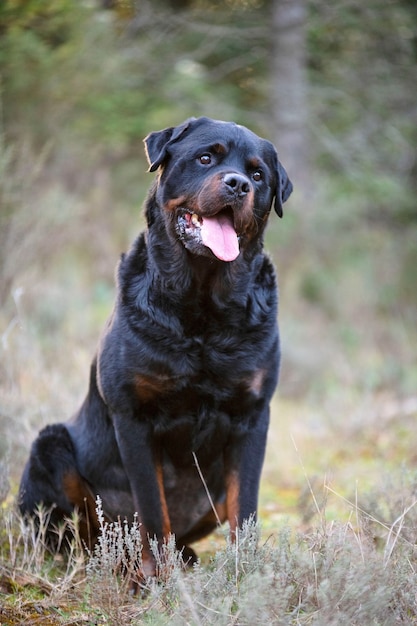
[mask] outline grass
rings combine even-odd
[[[83,553],[74,531],[74,543],[67,561],[59,561],[46,551],[41,534],[36,536],[31,526],[28,531],[12,511],[2,510],[2,562],[0,584],[2,604],[2,624],[28,623],[53,625],[58,624],[142,624],[245,625],[270,623],[283,625],[328,624],[417,624],[416,586],[417,582],[416,524],[417,514],[415,499],[391,525],[349,502],[350,515],[347,521],[328,520],[325,507],[321,508],[313,490],[311,496],[316,507],[315,522],[306,531],[285,523],[266,538],[258,525],[248,522],[239,534],[236,543],[231,543],[223,530],[217,531],[218,549],[189,570],[185,569],[171,537],[159,558],[160,581],[149,580],[142,595],[131,597],[126,579],[120,574],[127,549],[134,558],[140,558],[140,534],[136,525],[101,523],[101,537],[93,554]],[[406,475],[402,496],[410,496],[417,477]],[[379,493],[379,506],[389,509],[391,503],[385,499],[390,490]]]

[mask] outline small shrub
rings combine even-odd
[[[131,525],[126,521],[107,522],[104,516],[101,499],[97,496],[96,509],[100,530],[98,540],[93,550],[89,552],[89,557],[86,569],[87,575],[96,599],[100,598],[102,602],[110,608],[114,607],[128,595],[130,582],[134,578],[136,570],[142,566],[142,543],[138,520],[136,515]]]

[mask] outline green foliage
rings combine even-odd
[[[224,12],[212,14],[215,42],[211,41],[213,33],[207,30],[201,13],[189,24],[184,16],[162,5],[150,14],[147,3],[138,9],[133,20],[131,12],[117,12],[118,22],[111,19],[113,14],[88,7],[85,3],[74,3],[57,0],[51,3],[41,1],[19,4],[6,0],[0,15],[3,33],[0,45],[0,64],[5,128],[17,138],[31,132],[39,144],[55,133],[57,141],[68,141],[68,137],[75,132],[79,140],[89,138],[107,145],[125,146],[142,139],[154,121],[155,126],[172,124],[194,114],[208,114],[217,109],[222,117],[236,116],[235,102],[244,94],[242,79],[246,80],[246,93],[249,93],[246,70],[240,74],[237,68],[251,66],[251,60],[247,58],[238,63],[235,71],[237,84],[223,82],[223,77],[231,75],[231,70],[221,66],[223,59],[248,54],[247,45],[241,40],[239,29],[220,26]],[[221,104],[216,92],[220,84],[223,91]],[[222,50],[218,52],[217,42],[224,41]],[[196,49],[203,51],[203,56],[193,54]]]
[[[47,133],[52,131],[50,116],[58,103],[62,106],[63,87],[66,77],[59,70],[77,44],[77,31],[87,15],[82,3],[77,3],[76,8],[72,2],[64,0],[21,2],[5,0],[0,7],[0,27],[2,34],[0,41],[0,70],[2,78],[2,90],[4,131],[18,137],[25,133],[32,132],[42,141]]]

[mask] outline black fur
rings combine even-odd
[[[277,382],[279,365],[279,340],[277,324],[277,293],[274,269],[263,251],[263,233],[273,201],[277,213],[282,216],[282,205],[293,188],[272,144],[242,126],[201,118],[149,135],[145,141],[151,171],[160,170],[145,205],[148,227],[118,264],[118,298],[92,365],[88,395],[77,415],[64,425],[47,426],[33,445],[20,487],[20,505],[23,513],[32,513],[37,504],[55,505],[53,522],[77,505],[85,516],[92,515],[95,494],[100,494],[107,519],[130,518],[138,511],[143,537],[150,535],[162,541],[168,532],[174,532],[180,548],[213,530],[217,522],[206,493],[208,487],[219,518],[230,522],[232,533],[244,520],[256,514],[259,482],[269,421],[269,403]],[[205,245],[203,234],[211,216],[217,225],[221,214],[229,225],[224,244]],[[144,574],[154,574],[155,568],[149,549],[144,559]],[[238,235],[238,257],[227,261],[221,258],[236,241]],[[87,520],[90,535],[96,526],[94,520]]]

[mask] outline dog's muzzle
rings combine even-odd
[[[249,221],[252,221],[253,188],[249,179],[244,175],[237,172],[230,172],[222,173],[208,179],[193,202],[188,203],[178,208],[177,217],[177,231],[181,240],[187,249],[195,254],[211,257],[213,256],[222,261],[227,262],[233,261],[239,256],[241,236],[246,228]]]

